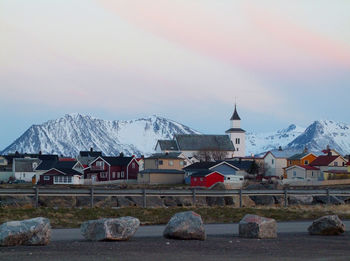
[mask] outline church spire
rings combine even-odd
[[[235,104],[235,107],[234,112],[230,120],[241,120],[237,112],[236,106],[236,102]]]

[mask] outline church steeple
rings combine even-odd
[[[241,120],[237,112],[236,103],[235,106],[234,112],[230,120]]]

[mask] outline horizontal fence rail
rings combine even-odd
[[[7,189],[9,188],[0,189],[0,196],[31,196],[35,197],[35,206],[38,207],[38,200],[40,196],[69,196],[90,197],[91,201],[90,207],[93,207],[94,197],[109,196],[130,196],[143,197],[143,207],[146,207],[147,197],[175,196],[180,197],[192,197],[193,205],[195,205],[197,197],[216,197],[235,196],[239,196],[240,207],[242,207],[242,196],[279,196],[284,197],[284,206],[288,206],[288,196],[326,196],[328,197],[327,201],[330,202],[330,196],[350,196],[350,190],[333,190],[328,189],[310,190],[290,190],[286,189],[282,190],[243,190],[239,189],[225,190],[209,190],[199,189],[177,190],[170,190],[138,189],[126,190],[120,189],[116,190],[110,189],[99,189],[92,187],[89,189],[55,189],[34,187],[29,189]]]

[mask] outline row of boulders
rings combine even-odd
[[[21,221],[12,221],[4,223],[0,227],[0,246],[31,245],[46,245],[50,242],[51,232],[50,222],[47,218],[40,217]],[[81,233],[87,240],[96,241],[103,241],[107,240],[120,241],[129,240],[136,232],[140,225],[139,219],[132,217],[122,217],[120,218],[112,218],[86,221],[80,226]],[[203,222],[201,216],[192,211],[176,213],[169,221],[164,230],[163,235],[165,238],[186,240],[206,240],[206,234]],[[257,238],[261,239],[277,237],[277,224],[275,220],[271,218],[267,218],[255,215],[246,214],[239,223],[239,236],[246,238]],[[308,228],[309,234],[314,235],[339,235],[345,232],[345,226],[337,215],[331,215],[322,217],[314,221]]]
[[[43,197],[39,197],[39,206],[48,207],[68,208],[81,207],[86,207],[90,206],[90,197],[84,197],[67,196],[63,197]],[[136,196],[127,196],[115,197],[108,196],[104,197],[94,197],[94,207],[143,207],[143,198]],[[192,197],[165,196],[161,197],[151,196],[153,197],[147,197],[146,204],[147,207],[178,207],[193,206],[193,201]],[[242,207],[253,207],[259,205],[267,206],[280,205],[284,205],[284,197],[280,196],[270,196],[259,195],[255,196],[242,196]],[[226,196],[224,197],[197,197],[195,204],[197,206],[226,206],[239,207],[239,196]],[[304,205],[327,204],[328,200],[327,196],[316,196],[290,195],[288,198],[288,205]],[[33,198],[24,196],[17,197],[7,196],[0,196],[0,207],[13,207],[34,206],[34,202]],[[329,204],[345,204],[350,203],[350,197],[340,197],[330,196]]]

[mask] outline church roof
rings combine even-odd
[[[236,105],[235,106],[234,112],[230,120],[241,120],[237,112]]]

